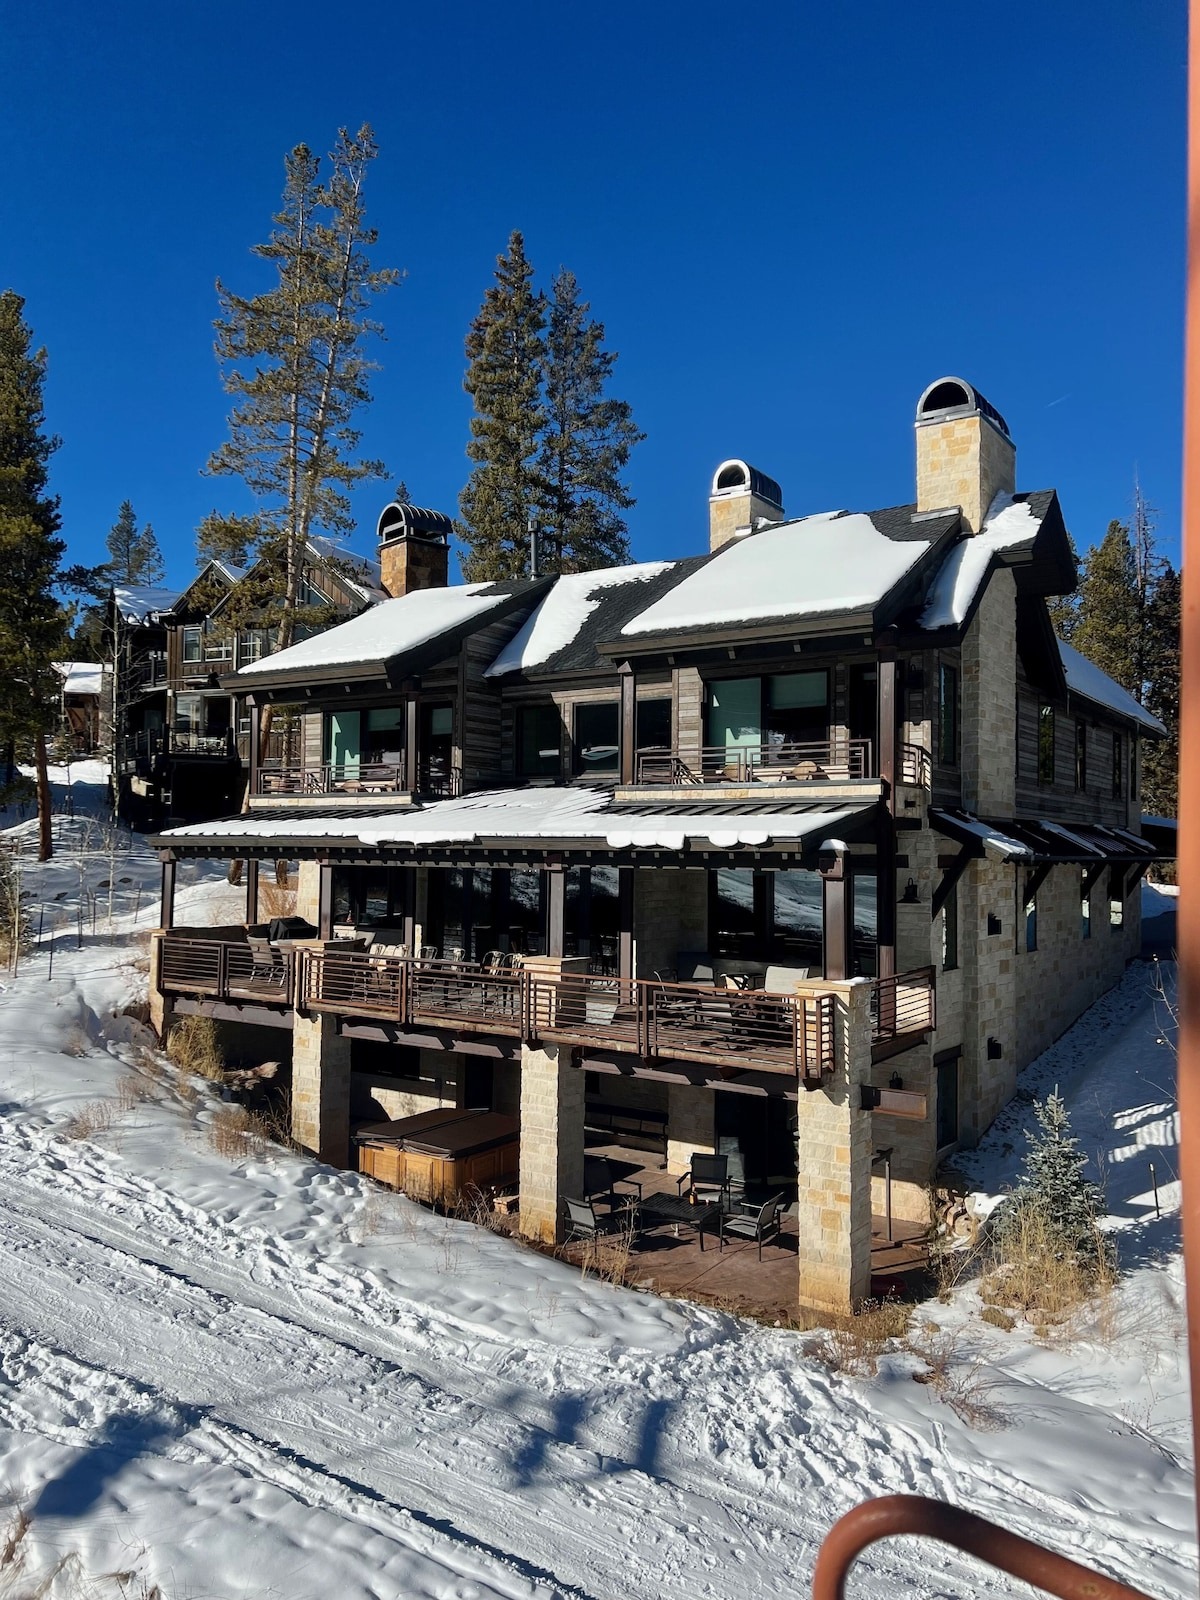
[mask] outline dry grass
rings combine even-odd
[[[993,1241],[993,1259],[982,1280],[980,1293],[987,1304],[1017,1311],[1043,1332],[1064,1323],[1096,1296],[1110,1289],[1114,1280],[1113,1269],[1101,1252],[1099,1264],[1066,1247],[1042,1211],[1032,1206],[1019,1207],[1009,1227]]]
[[[223,1105],[215,1110],[208,1127],[208,1138],[211,1148],[222,1157],[234,1161],[261,1156],[269,1142],[258,1119],[244,1107],[235,1105]]]
[[[260,921],[269,921],[278,917],[286,917],[295,915],[297,893],[295,885],[281,884],[260,879],[258,895],[258,916]]]
[[[96,1101],[82,1106],[72,1116],[63,1129],[63,1137],[72,1141],[88,1141],[111,1129],[117,1107],[114,1102]]]
[[[147,1084],[135,1073],[127,1073],[119,1081],[117,1087],[117,1109],[122,1114],[128,1113],[141,1104],[152,1098],[151,1092]]]
[[[879,1358],[891,1342],[904,1337],[910,1327],[911,1309],[897,1301],[867,1301],[857,1315],[837,1319],[834,1326],[823,1329],[820,1337],[808,1345],[808,1352],[832,1370],[858,1376],[872,1376],[877,1371]]]
[[[218,1044],[215,1024],[210,1018],[190,1016],[179,1021],[171,1031],[167,1041],[166,1054],[173,1064],[182,1071],[214,1081],[221,1081],[224,1075],[225,1063]]]

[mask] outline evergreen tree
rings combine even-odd
[[[1135,552],[1128,525],[1116,520],[1110,522],[1104,538],[1085,558],[1078,593],[1078,615],[1071,637],[1072,645],[1140,701],[1143,683],[1139,675],[1143,652],[1141,643],[1142,601],[1139,592]]]
[[[1072,643],[1079,616],[1079,591],[1077,587],[1072,593],[1051,598],[1046,603],[1053,629],[1059,638]],[[1081,565],[1073,535],[1067,530],[1067,537],[1072,559],[1077,571],[1081,571]]]
[[[356,414],[371,400],[368,378],[375,365],[364,353],[366,339],[383,331],[369,313],[375,297],[400,279],[395,269],[373,269],[368,253],[378,236],[366,223],[364,187],[377,147],[366,124],[354,136],[343,128],[329,157],[329,178],[322,183],[319,159],[302,143],[285,158],[285,193],[269,240],[252,251],[276,273],[272,288],[248,299],[217,283],[221,314],[216,322],[216,349],[226,391],[235,397],[227,439],[208,461],[207,473],[241,479],[258,504],[251,514],[209,514],[199,530],[200,554],[257,567],[253,581],[238,585],[228,608],[227,626],[273,626],[277,650],[292,643],[297,625],[329,622],[325,609],[306,603],[304,584],[308,538],[318,532],[338,539],[353,529],[348,493],[356,484],[385,475],[381,462],[360,458]]]
[[[603,348],[604,324],[588,319],[589,304],[581,300],[575,275],[562,268],[553,282],[546,336],[545,393],[546,421],[539,462],[548,489],[544,522],[549,559],[547,570],[582,571],[629,560],[626,522],[621,514],[635,504],[620,478],[633,446],[645,436],[636,428],[629,403],[605,397],[604,391],[617,357]]]
[[[1107,1258],[1106,1245],[1096,1226],[1103,1198],[1099,1187],[1083,1175],[1088,1158],[1072,1133],[1068,1110],[1056,1087],[1043,1102],[1034,1101],[1033,1110],[1039,1131],[1026,1134],[1028,1147],[1019,1184],[996,1218],[1000,1234],[1019,1226],[1023,1208],[1037,1212],[1064,1249],[1101,1266]]]
[[[114,584],[154,586],[164,578],[164,562],[152,527],[148,522],[139,532],[133,504],[127,499],[121,503],[116,520],[106,538],[107,560],[95,566],[74,565],[64,570],[58,586],[69,595],[77,597],[73,619],[74,631],[70,641],[72,659],[101,659],[106,608],[109,592]]]
[[[1171,817],[1177,816],[1180,700],[1181,576],[1168,561],[1156,580],[1146,614],[1145,637],[1145,707],[1169,729],[1167,739],[1145,741],[1144,748],[1142,799],[1145,810],[1151,815]]]
[[[51,663],[62,654],[68,617],[53,593],[64,545],[59,537],[59,499],[48,492],[48,461],[60,441],[45,432],[43,392],[46,367],[45,350],[31,351],[32,334],[23,317],[24,299],[10,289],[0,295],[0,742],[32,751],[36,769],[39,824],[39,860],[47,860],[53,854],[46,735],[56,716],[60,683]]]
[[[540,445],[545,419],[541,394],[544,359],[545,296],[534,288],[533,269],[526,256],[521,232],[511,233],[507,253],[498,257],[494,285],[490,287],[466,338],[467,371],[463,385],[475,404],[467,455],[476,464],[460,496],[459,536],[467,548],[460,565],[468,582],[519,577],[528,570],[530,525],[540,520],[547,502],[548,488],[540,460]]]

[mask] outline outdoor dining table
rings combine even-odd
[[[666,1224],[683,1225],[694,1229],[698,1237],[701,1251],[704,1252],[704,1232],[709,1227],[720,1234],[721,1204],[693,1204],[687,1197],[666,1193],[647,1194],[633,1204],[641,1228],[647,1221],[652,1227]]]

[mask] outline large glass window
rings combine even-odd
[[[174,698],[173,715],[173,730],[176,734],[189,735],[197,735],[201,732],[202,702],[203,697],[197,692],[177,693]]]
[[[878,894],[877,875],[872,872],[862,872],[855,870],[852,880],[853,927],[852,932],[852,976],[875,977],[878,973]]]
[[[1076,722],[1075,731],[1075,789],[1079,792],[1085,791],[1087,787],[1087,723],[1081,718]]]
[[[724,751],[726,760],[733,764],[746,759],[752,764],[757,760],[762,742],[762,680],[754,677],[708,682],[708,691],[706,744],[717,751]]]
[[[404,744],[404,710],[402,706],[370,708],[365,714],[362,742],[362,760],[374,763],[399,764],[402,759]]]
[[[672,744],[672,701],[668,698],[637,700],[635,722],[636,746],[637,750],[655,750],[670,751]]]
[[[741,957],[751,960],[763,960],[764,954],[756,913],[756,873],[751,869],[718,869],[710,875],[710,943],[714,954]]]
[[[1024,928],[1025,948],[1026,952],[1034,952],[1037,948],[1037,899],[1035,894],[1026,900],[1024,906]]]
[[[938,761],[944,765],[957,765],[959,760],[958,679],[957,669],[949,663],[941,662],[938,667],[938,714],[937,733]]]
[[[1037,776],[1039,785],[1052,785],[1055,779],[1055,714],[1054,707],[1047,703],[1040,703],[1038,713],[1038,763]]]
[[[576,776],[614,772],[618,769],[619,747],[619,705],[615,701],[596,704],[580,703],[574,707],[574,731],[573,770]]]
[[[516,741],[517,775],[523,777],[558,776],[560,771],[561,716],[555,704],[525,706],[518,708],[516,715]]]
[[[333,920],[335,924],[359,927],[400,927],[404,915],[402,871],[397,868],[369,867],[334,867],[332,874]]]
[[[822,669],[798,673],[772,676],[766,680],[766,743],[769,749],[825,741],[828,736],[828,673]]]
[[[785,965],[808,966],[811,976],[823,973],[823,907],[822,880],[814,871],[779,871],[768,876],[768,886],[772,891],[772,939],[769,954]]]
[[[619,876],[616,868],[604,866],[569,868],[566,875],[564,946],[567,956],[586,958],[590,972],[612,976],[619,971]]]
[[[878,671],[875,663],[854,663],[849,668],[848,693],[849,736],[852,741],[866,741],[870,747],[863,760],[863,774],[868,775],[876,770],[878,727]]]
[[[325,753],[327,763],[342,773],[358,771],[361,755],[361,713],[357,710],[345,710],[327,713],[325,728]]]

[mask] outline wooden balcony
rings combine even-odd
[[[299,796],[328,796],[366,794],[391,794],[407,792],[405,765],[402,760],[389,762],[351,762],[307,767],[299,763],[270,762],[259,767],[254,795],[272,799]]]
[[[763,742],[738,746],[708,746],[695,750],[641,750],[637,756],[635,781],[640,785],[688,787],[707,785],[730,786],[816,782],[843,783],[875,777],[872,740],[835,738],[821,741],[775,744]]]
[[[161,939],[157,986],[161,992],[228,1003],[247,1002],[285,1010],[292,1008],[295,1000],[296,951],[275,947],[266,959],[254,952],[244,938],[239,938],[231,931],[223,935],[220,930],[191,933],[168,931]]]

